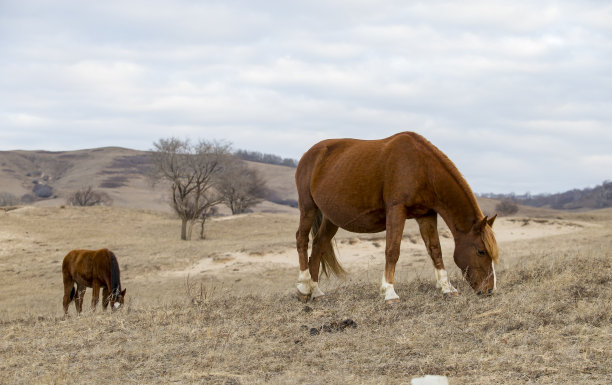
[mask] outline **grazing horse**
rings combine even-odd
[[[64,258],[62,266],[62,271],[64,288],[63,305],[65,313],[67,314],[70,302],[76,297],[75,304],[77,313],[81,313],[84,295],[87,287],[93,288],[91,306],[94,311],[99,299],[99,293],[101,286],[103,289],[103,309],[105,310],[110,301],[112,310],[120,307],[124,302],[127,289],[121,290],[120,273],[118,262],[113,252],[107,249],[101,249],[99,250],[71,250]],[[74,286],[75,282],[77,286],[76,291]]]
[[[434,266],[438,289],[444,294],[457,295],[457,290],[450,284],[443,262],[437,227],[437,214],[441,216],[451,231],[455,241],[454,260],[467,281],[478,294],[490,294],[497,288],[494,265],[498,260],[498,247],[491,227],[496,217],[488,218],[483,215],[470,188],[453,163],[438,149],[423,137],[413,132],[402,132],[385,139],[377,140],[331,139],[317,143],[303,155],[297,167],[295,175],[299,203],[300,219],[296,240],[300,269],[297,286],[299,298],[303,300],[322,298],[324,294],[318,286],[320,266],[326,275],[329,271],[340,276],[346,273],[337,260],[331,242],[339,227],[352,232],[371,233],[386,230],[385,266],[381,290],[387,303],[398,301],[399,297],[393,288],[395,267],[398,260],[405,221],[410,218],[416,219],[423,239]],[[308,257],[309,233],[312,229],[313,240],[310,261]]]

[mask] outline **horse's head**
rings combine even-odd
[[[117,288],[111,295],[110,301],[111,309],[115,310],[119,308],[123,305],[126,293],[126,289],[121,290],[120,292]]]
[[[456,238],[454,257],[455,262],[462,271],[464,276],[467,281],[477,294],[492,294],[496,288],[496,279],[494,267],[494,263],[498,263],[498,250],[496,241],[491,227],[497,215],[489,219],[485,216],[482,220],[476,222],[468,233]]]

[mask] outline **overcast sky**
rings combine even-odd
[[[453,160],[476,192],[555,192],[595,185],[612,178],[612,4],[608,1],[407,1],[403,0],[215,1],[62,1],[0,0],[0,150],[27,149],[62,150],[115,146],[146,150],[160,137],[225,139],[238,148],[297,158],[318,140],[331,137],[382,138],[400,131],[416,131],[429,139]]]

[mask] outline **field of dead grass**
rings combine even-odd
[[[461,293],[458,298],[445,299],[435,291],[432,270],[415,226],[407,226],[396,286],[401,302],[395,306],[386,306],[378,293],[384,246],[380,235],[339,234],[340,257],[352,275],[345,281],[330,278],[321,282],[327,297],[323,302],[302,304],[293,297],[298,261],[292,249],[297,218],[289,215],[257,214],[210,222],[207,241],[178,241],[178,220],[162,213],[116,208],[24,208],[0,213],[0,383],[32,384],[129,383],[205,383],[220,384],[285,383],[334,384],[357,383],[407,384],[412,377],[427,374],[448,375],[451,384],[579,383],[606,384],[612,374],[612,289],[612,214],[609,210],[550,219],[510,218],[496,222],[502,261],[498,269],[499,292],[483,299],[472,294],[452,264],[452,240],[442,236],[445,259],[452,281]],[[80,316],[62,317],[61,260],[68,250],[75,248],[109,247],[116,252],[122,269],[122,285],[128,289],[127,307],[117,312],[86,311]]]

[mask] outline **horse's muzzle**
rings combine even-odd
[[[487,296],[493,295],[494,291],[493,289],[487,289],[486,293],[482,293],[484,292],[482,290],[478,290],[476,294],[480,296],[481,295],[485,294]]]

